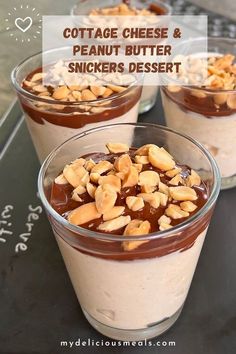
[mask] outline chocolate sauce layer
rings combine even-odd
[[[214,95],[214,92],[211,94],[206,93],[206,97],[197,97],[191,94],[191,88],[183,88],[178,92],[171,92],[165,87],[162,88],[167,97],[177,104],[184,112],[188,112],[188,111],[197,113],[202,115],[208,118],[219,118],[229,116],[236,113],[236,109],[229,108],[226,102],[218,106],[215,102],[213,97]],[[194,87],[193,90],[197,90]]]
[[[108,121],[121,116],[128,112],[138,101],[141,95],[142,87],[140,86],[135,86],[127,90],[127,92],[121,95],[113,93],[106,102],[102,99],[98,99],[96,103],[82,102],[67,102],[63,105],[58,103],[58,100],[50,100],[44,103],[37,101],[37,96],[34,91],[23,83],[21,88],[35,95],[35,99],[31,100],[19,94],[19,99],[24,110],[32,120],[39,124],[45,124],[44,121],[60,126],[76,129],[84,127],[88,124]],[[42,68],[38,68],[28,75],[25,80],[30,81],[34,74],[42,72]],[[49,92],[53,88],[48,87]]]
[[[165,255],[177,251],[183,251],[191,247],[201,232],[207,227],[212,211],[209,211],[199,222],[188,226],[184,232],[177,234],[173,233],[173,237],[157,239],[150,241],[139,246],[138,248],[131,251],[123,251],[121,242],[113,241],[104,241],[79,235],[67,230],[62,232],[62,226],[58,224],[55,220],[50,220],[60,236],[66,235],[66,239],[73,243],[80,251],[98,256],[104,258],[122,260],[126,260],[164,256]],[[126,205],[125,200],[127,196],[135,196],[141,192],[140,186],[136,186],[122,189],[118,197],[115,205],[125,206],[125,211],[123,215],[130,215],[132,219],[148,220],[151,224],[151,228],[150,232],[159,232],[158,220],[164,213],[166,207],[153,208],[146,202],[144,208],[138,211],[131,211]],[[94,201],[87,192],[80,196],[84,202],[77,202],[72,199],[72,195],[73,187],[69,184],[61,185],[54,183],[51,189],[50,203],[57,213],[66,218],[70,211],[88,202]],[[201,185],[194,188],[199,198],[194,202],[197,206],[196,210],[189,215],[191,216],[201,209],[208,199],[208,190],[203,182]],[[118,154],[107,154],[95,153],[83,157],[87,159],[91,158],[96,162],[103,160],[107,160],[113,163]],[[149,164],[143,166],[143,171],[148,170],[152,170],[159,173],[161,181],[167,185],[171,186],[169,182],[171,178],[167,177],[163,172]],[[97,232],[97,226],[103,222],[102,218],[87,223],[81,226],[81,227]],[[189,167],[177,164],[182,170],[181,174],[183,178],[187,178],[191,171]],[[177,219],[171,221],[172,226],[180,224],[188,218]],[[111,232],[108,234],[117,234],[122,235],[125,228]],[[128,153],[134,162],[134,148]],[[181,202],[174,202],[178,205]]]

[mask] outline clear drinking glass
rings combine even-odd
[[[220,169],[222,180],[222,190],[236,186],[236,90],[213,90],[200,87],[183,86],[172,89],[167,85],[161,87],[162,100],[165,116],[167,126],[182,132],[192,137],[200,142],[209,150],[216,160]],[[208,55],[231,54],[236,55],[236,40],[224,38],[208,38]],[[202,43],[204,39],[193,40],[192,46],[188,43],[185,48],[190,48],[190,52],[185,54],[206,54],[204,53],[199,53]],[[172,84],[171,80],[167,80],[169,84]]]
[[[129,341],[135,341],[147,339],[159,335],[172,326],[180,314],[189,289],[220,187],[220,177],[218,168],[214,160],[206,149],[192,139],[162,126],[141,124],[118,124],[96,128],[75,136],[54,150],[48,157],[43,164],[39,174],[38,185],[40,197],[43,203],[84,315],[93,327],[106,336],[120,340]],[[108,141],[126,143],[136,148],[148,143],[153,143],[166,148],[174,156],[175,160],[185,164],[191,163],[191,167],[200,174],[208,189],[209,197],[204,206],[194,215],[182,223],[168,230],[140,236],[125,236],[127,241],[135,242],[146,239],[145,247],[126,252],[122,250],[121,244],[124,240],[124,236],[98,233],[70,224],[52,208],[49,202],[51,186],[55,178],[67,163],[81,156],[94,152],[105,152],[104,144]],[[181,145],[185,147],[184,151],[180,149]]]
[[[71,10],[71,16],[87,15],[92,9],[100,8],[115,7],[123,3],[121,0],[101,0],[98,5],[97,0],[80,0],[75,4]],[[159,86],[155,85],[151,86],[143,85],[139,108],[139,114],[144,113],[148,111],[155,105]],[[129,2],[129,6],[134,7],[138,9],[144,9],[142,8],[148,9],[150,5],[154,5],[159,13],[156,15],[166,15],[164,16],[171,15],[172,9],[170,5],[162,1],[154,0],[156,1],[149,0],[145,1],[139,0],[132,0]]]
[[[40,161],[42,162],[53,149],[69,138],[85,130],[100,126],[101,125],[115,123],[137,122],[138,114],[138,109],[142,87],[134,84],[124,91],[105,98],[99,98],[93,101],[77,101],[75,102],[52,100],[50,96],[49,99],[38,96],[22,88],[22,83],[26,77],[37,69],[42,67],[42,52],[30,57],[17,66],[12,73],[12,80],[22,107],[28,128]],[[55,63],[58,59],[58,54],[67,56],[71,48],[63,48],[50,50],[44,53],[48,63]]]

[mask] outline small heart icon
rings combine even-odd
[[[23,33],[25,32],[31,27],[32,23],[33,22],[31,17],[27,17],[23,19],[21,18],[17,18],[15,19],[15,23],[16,27],[22,31]]]

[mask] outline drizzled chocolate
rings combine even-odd
[[[216,104],[214,98],[214,91],[210,94],[205,95],[205,97],[197,97],[192,94],[190,88],[184,88],[183,86],[179,92],[170,92],[167,87],[162,87],[163,90],[167,97],[177,104],[184,112],[188,112],[188,111],[197,113],[203,115],[207,118],[212,118],[229,116],[236,113],[236,107],[234,110],[228,106],[226,102],[220,105]],[[192,91],[197,90],[193,86]]]
[[[30,73],[22,83],[22,88],[30,93],[35,95],[35,100],[30,101],[22,95],[18,96],[24,110],[32,120],[39,124],[44,124],[44,121],[60,126],[76,129],[84,127],[88,124],[108,121],[123,115],[129,111],[138,101],[141,95],[142,86],[131,87],[133,88],[127,88],[127,92],[120,94],[114,91],[109,97],[109,101],[104,101],[98,97],[97,102],[90,104],[89,102],[85,103],[79,102],[75,100],[72,102],[68,101],[63,103],[57,100],[51,99],[44,103],[37,101],[37,96],[32,87],[26,85],[25,81],[29,83],[34,75],[42,72],[42,68],[38,68]],[[52,94],[53,88],[49,86],[45,88]],[[47,100],[47,96],[43,98]],[[38,83],[41,84],[42,80]],[[102,105],[99,103],[102,101]]]
[[[184,65],[178,78],[186,80],[185,83],[193,84],[194,81],[197,86],[188,87],[174,86],[169,85],[163,88],[164,93],[184,111],[188,111],[198,113],[205,116],[207,118],[230,116],[236,112],[236,71],[235,56],[230,54],[220,55],[210,56],[207,60],[207,64],[205,59],[197,58],[184,57],[182,61]],[[201,77],[202,77],[202,81],[201,85],[198,84]],[[205,65],[207,65],[207,69],[206,71]],[[188,62],[186,67],[186,61]]]
[[[208,225],[212,210],[210,210],[200,221],[187,227],[186,230],[178,234],[173,233],[173,237],[157,239],[142,244],[136,249],[127,252],[122,249],[121,242],[114,241],[106,242],[89,237],[86,238],[67,230],[68,237],[75,243],[75,247],[84,252],[89,253],[91,249],[91,254],[101,252],[100,256],[104,258],[119,259],[125,259],[148,258],[156,256],[163,256],[169,253],[179,250],[183,251],[191,247],[198,236]],[[141,192],[141,187],[137,185],[129,188],[122,188],[120,193],[117,198],[115,206],[124,206],[126,211],[121,215],[130,215],[132,219],[149,220],[151,227],[150,232],[159,232],[158,220],[164,213],[168,205],[164,207],[153,208],[146,201],[143,209],[137,211],[133,211],[128,208],[125,201],[128,196],[135,196]],[[86,203],[92,202],[93,198],[86,192],[80,196],[83,201],[79,202],[72,199],[72,194],[73,188],[69,183],[65,184],[61,184],[53,183],[51,190],[50,203],[57,212],[66,219],[70,211]],[[193,187],[197,195],[197,200],[193,203],[198,207],[189,215],[192,216],[202,208],[208,199],[208,190],[205,184],[201,181],[201,185]],[[91,159],[96,163],[102,160],[106,160],[113,163],[119,154],[108,154],[94,153],[89,155],[83,156],[86,160]],[[154,167],[150,164],[144,164],[142,171],[155,171],[159,173],[161,182],[170,187],[174,187],[170,183],[172,177],[169,177],[159,169]],[[97,228],[103,221],[102,217],[79,226],[97,232]],[[191,172],[191,168],[176,163],[176,168],[181,167],[181,177],[186,180]],[[179,219],[173,219],[170,224],[174,226],[179,224],[186,220],[186,217]],[[108,233],[122,235],[125,227]],[[134,163],[135,150],[131,149],[128,153]],[[60,235],[60,227],[56,222],[55,225]],[[174,201],[174,204],[180,205],[180,201]]]

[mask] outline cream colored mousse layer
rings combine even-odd
[[[41,163],[42,163],[49,153],[56,147],[61,144],[68,139],[77,134],[81,133],[86,130],[102,126],[103,125],[118,123],[137,123],[139,100],[129,111],[122,115],[113,119],[104,121],[100,121],[96,123],[89,123],[89,115],[88,118],[88,124],[78,129],[69,128],[52,124],[44,120],[44,124],[38,124],[27,115],[25,115],[27,124],[29,130],[39,159]],[[119,136],[117,138],[119,141]]]
[[[183,111],[176,103],[169,99],[162,90],[162,99],[166,122],[168,127],[169,127],[186,134],[192,137],[201,143],[211,152],[219,166],[222,177],[228,177],[233,176],[236,172],[236,114],[224,117],[208,118],[200,114],[189,111]]]
[[[115,328],[126,329],[141,329],[172,316],[180,309],[184,302],[188,292],[205,237],[207,229],[205,229],[198,237],[192,247],[182,252],[175,252],[165,256],[139,260],[123,261],[107,260],[82,253],[69,245],[59,236],[55,234],[60,249],[75,291],[81,306],[89,315],[104,324]]]

